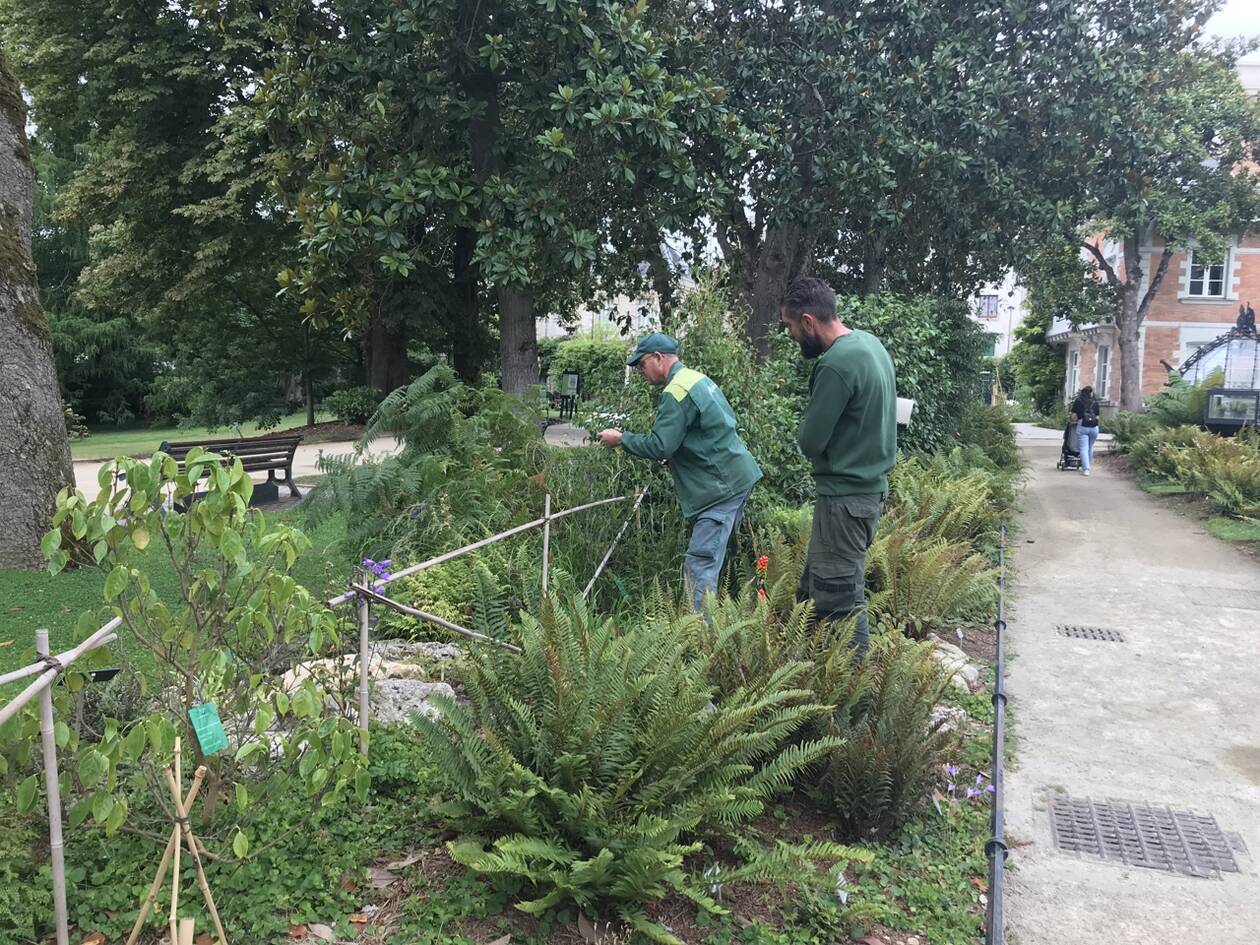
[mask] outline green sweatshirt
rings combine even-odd
[[[690,518],[718,503],[747,491],[762,478],[762,471],[738,435],[733,410],[716,384],[702,373],[684,367],[679,361],[670,370],[651,432],[647,434],[623,433],[621,446],[632,454],[652,460],[668,460],[684,517]]]
[[[810,396],[797,437],[802,453],[811,461],[818,495],[829,496],[888,493],[887,474],[896,461],[896,398],[895,373],[892,361],[879,339],[865,331],[855,330],[836,339],[818,359],[810,378]]]

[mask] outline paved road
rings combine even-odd
[[[321,455],[339,455],[353,452],[355,443],[351,441],[332,441],[307,445],[300,445],[295,453],[293,471],[294,476],[299,478],[319,474],[318,463]],[[90,501],[99,494],[98,471],[104,463],[93,461],[74,462],[74,469],[77,486]],[[400,450],[402,446],[392,437],[382,437],[373,441],[369,449],[369,458],[392,454]],[[266,473],[254,474],[255,481],[265,481]],[[287,490],[281,489],[282,499],[288,495]]]
[[[1091,477],[1056,471],[1057,441],[1022,439],[1030,470],[1009,639],[1008,686],[1018,758],[1008,779],[1007,824],[1015,871],[1009,875],[1008,941],[1016,945],[1256,945],[1260,936],[1260,567],[1243,553],[1211,537],[1100,461]],[[1250,853],[1235,855],[1240,872],[1199,879],[1071,855],[1054,849],[1049,808],[1056,795],[1157,805],[1213,815],[1225,833],[1236,832]],[[1056,633],[1056,624],[1090,625],[1121,632],[1124,643],[1071,639]]]

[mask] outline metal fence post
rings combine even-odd
[[[370,601],[365,597],[359,596],[358,603],[360,676],[359,709],[360,744],[363,751],[367,751],[370,714],[370,661],[369,644],[370,622]],[[365,571],[362,575],[362,582],[369,587],[373,575]]]
[[[61,803],[55,739],[51,685],[46,685],[40,693],[40,725],[49,820],[50,849],[57,941],[59,945],[68,945],[68,920],[61,811]],[[42,659],[50,656],[48,629],[37,629],[36,634],[36,652]]]

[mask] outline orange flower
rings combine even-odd
[[[764,574],[768,568],[769,558],[765,555],[761,555],[756,562],[756,570]]]
[[[767,599],[767,593],[764,588],[758,588],[758,597],[762,599]]]

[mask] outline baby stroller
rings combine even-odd
[[[1079,449],[1078,421],[1072,420],[1067,423],[1064,434],[1060,458],[1056,464],[1056,468],[1060,470],[1078,470],[1082,467]]]

